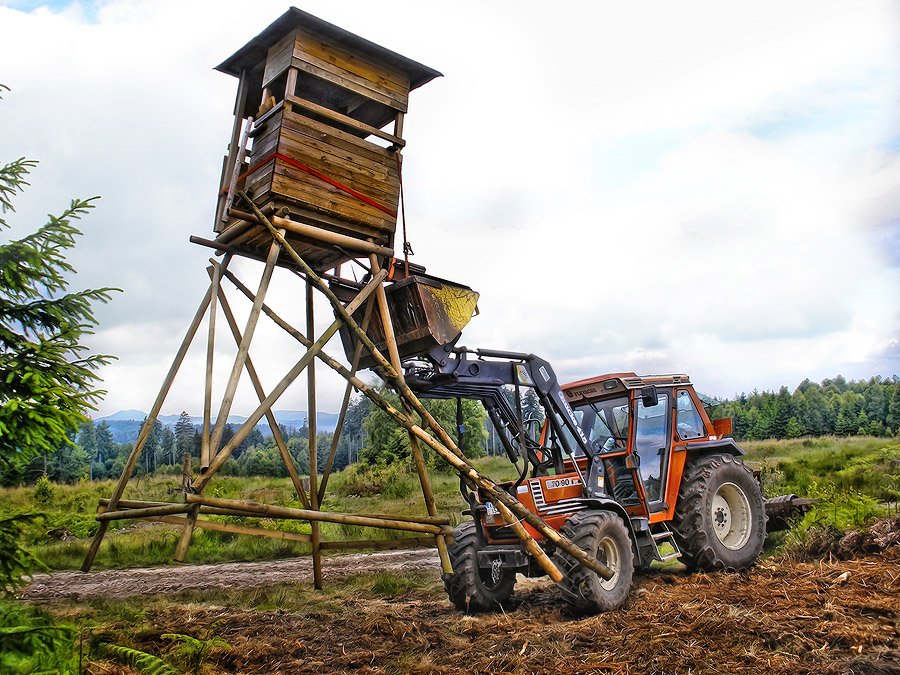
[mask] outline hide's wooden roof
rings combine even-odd
[[[215,70],[238,77],[243,69],[253,67],[264,61],[270,47],[294,29],[300,27],[313,31],[327,37],[344,46],[375,58],[385,64],[397,68],[409,78],[411,90],[421,86],[435,78],[442,76],[440,72],[394,52],[301,10],[295,7],[291,8],[259,34],[216,68]]]

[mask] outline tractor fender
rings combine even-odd
[[[714,440],[694,442],[688,443],[684,448],[693,457],[700,457],[712,454],[729,454],[733,456],[740,456],[746,454],[731,437]]]
[[[630,537],[635,558],[635,565],[641,566],[641,558],[639,548],[637,544],[638,540],[638,534],[635,530],[633,521],[622,505],[612,499],[599,497],[578,499],[577,503],[584,505],[591,510],[604,510],[613,512],[622,520],[626,527]]]

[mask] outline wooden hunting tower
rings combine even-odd
[[[285,232],[285,236],[314,269],[326,270],[362,253],[392,254],[400,193],[400,174],[403,121],[410,91],[442,74],[293,7],[216,69],[239,78],[233,132],[221,180],[215,227],[218,242],[251,257],[265,257],[272,236],[233,197],[243,189]]]

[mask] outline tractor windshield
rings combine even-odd
[[[617,440],[616,447],[625,447],[628,431],[628,397],[618,397],[611,399],[597,401],[572,407],[576,418],[591,446],[596,452],[611,437]],[[568,431],[564,426],[567,441],[576,450],[575,454],[580,457],[583,453]]]
[[[625,396],[593,402],[578,407],[583,411],[582,426],[593,448],[598,450],[611,437],[618,441],[617,445],[624,447],[628,432],[628,400]]]

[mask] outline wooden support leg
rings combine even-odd
[[[382,284],[376,290],[376,296],[382,321],[383,330],[387,344],[392,366],[402,380],[402,368],[397,344],[387,303],[386,294]],[[429,516],[437,516],[437,510],[428,472],[420,444],[415,436],[410,432],[409,436],[412,453],[417,473],[419,478],[427,512]],[[446,541],[443,535],[436,535],[435,542],[441,562],[443,572],[449,575],[453,571],[448,552]],[[374,273],[380,269],[377,257],[373,253],[370,257],[370,265]],[[404,409],[409,415],[409,407],[404,402]]]
[[[240,377],[250,346],[258,319],[261,306],[267,291],[281,248],[277,240],[273,240],[261,279],[260,284],[243,333],[243,338],[239,348],[220,408],[210,442],[214,453],[218,450]]]
[[[184,562],[193,532],[200,510],[200,505],[198,504],[193,506],[187,514],[175,552],[174,559],[178,562]]]
[[[317,420],[315,362],[313,358],[307,369],[308,421],[308,450],[310,466],[310,501],[312,510],[319,510],[318,486],[317,435]],[[317,590],[321,590],[323,586],[321,552],[321,540],[318,522],[311,522],[313,568],[314,570],[314,586]],[[311,336],[315,334],[314,309],[314,298],[312,285],[306,284],[306,315],[307,323],[306,327],[307,335]]]
[[[322,503],[330,475],[349,406],[350,398],[354,386],[348,382],[346,387],[338,420],[334,432],[331,446],[319,489],[319,502]],[[352,361],[350,372],[355,375],[357,371],[362,352],[362,345],[357,343]],[[372,298],[366,305],[366,309],[361,326],[367,331],[373,308]]]
[[[208,468],[211,454],[210,439],[212,389],[216,315],[216,303],[221,280],[221,269],[227,266],[231,258],[231,254],[226,254],[221,266],[217,264],[212,266],[212,287],[215,291],[211,294],[208,315],[208,331],[206,372],[203,425],[201,435],[201,454],[200,471],[204,472]]]
[[[317,480],[318,476],[317,455],[316,394],[315,362],[313,358],[307,369],[308,421],[308,448],[310,468],[310,501],[312,510],[319,510],[319,502]],[[314,520],[311,524],[314,587],[318,590],[323,589],[323,580],[320,541],[319,523]],[[315,335],[313,286],[306,284],[306,326],[307,336]],[[381,284],[377,285],[376,292],[382,288]]]
[[[112,495],[110,499],[109,510],[115,510],[147,440],[177,373],[202,319],[209,305],[213,290],[211,285],[199,306],[158,394],[157,398],[143,426]],[[81,568],[85,572],[90,570],[108,526],[108,522],[101,522],[94,536]]]
[[[270,428],[297,494],[305,508],[309,508],[310,504],[282,435],[272,411],[268,410],[265,415]],[[223,291],[220,286],[219,291],[219,301],[226,319],[237,345],[241,344],[241,335],[235,319]],[[244,364],[260,402],[264,401],[266,397],[257,373],[249,356]]]
[[[383,356],[347,310],[323,281],[296,252],[246,194],[242,190],[241,197],[249,204],[257,217],[283,246],[286,252],[303,270],[309,281],[316,284],[328,298],[337,314],[370,352],[377,363],[385,372],[388,382],[395,387],[402,399],[420,415],[437,439],[430,435],[407,416],[392,406],[357,377],[351,375],[340,363],[318,350],[318,357],[343,376],[402,425],[431,447],[463,476],[469,477],[493,497],[504,504],[514,515],[526,521],[558,547],[563,549],[577,560],[606,580],[615,575],[609,567],[584,551],[534,513],[530,511],[491,480],[478,474],[449,436],[406,385],[401,376]],[[551,560],[545,557],[537,560],[552,578],[557,578],[560,573]],[[519,535],[525,545],[530,547],[533,540],[523,527]]]

